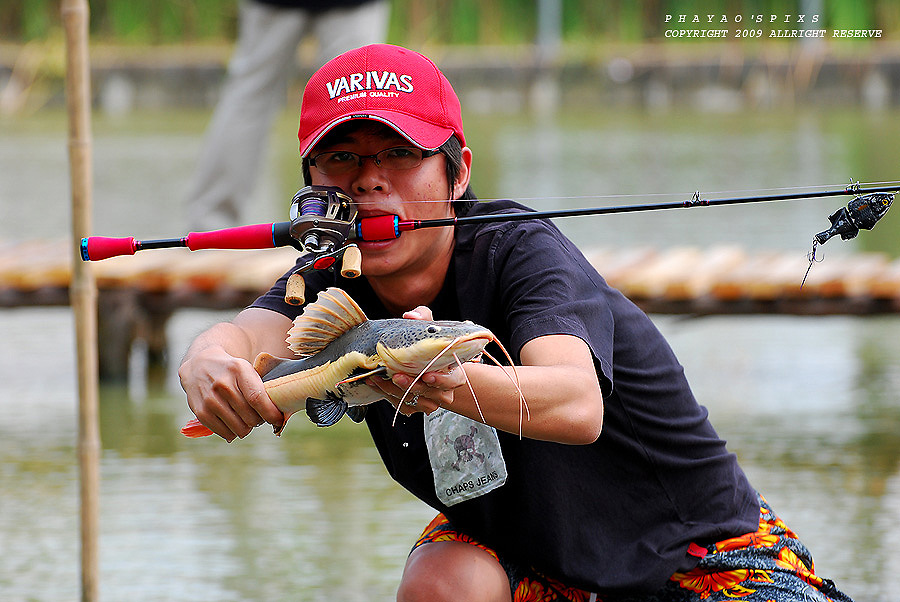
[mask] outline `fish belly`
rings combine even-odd
[[[277,377],[264,383],[268,395],[275,405],[286,415],[305,409],[307,399],[318,399],[323,400],[335,397],[343,400],[349,405],[362,405],[374,402],[383,397],[361,381],[356,381],[340,385],[341,381],[346,379],[358,369],[365,369],[365,355],[354,353],[349,353],[339,359],[293,373]]]

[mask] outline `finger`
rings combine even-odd
[[[400,412],[408,416],[418,412],[429,414],[440,407],[438,401],[420,394],[408,395],[406,399],[400,404]],[[394,399],[395,407],[399,399]]]
[[[418,306],[412,310],[408,311],[403,314],[403,318],[409,319],[428,320],[433,320],[433,314],[430,308],[426,306]]]
[[[282,426],[284,422],[284,415],[269,397],[261,378],[256,371],[252,369],[248,372],[243,372],[238,381],[238,386],[247,404],[246,409],[240,414],[247,425],[257,426],[265,422],[277,427]]]
[[[186,382],[183,378],[182,385],[187,395],[188,404],[193,413],[202,424],[227,441],[231,441],[235,438],[246,428],[242,421],[234,413],[220,389],[220,385],[216,380],[195,382]]]
[[[416,398],[417,401],[428,400],[428,402],[435,406],[430,409],[435,409],[443,403],[452,403],[453,397],[452,388],[446,390],[424,383],[420,380],[416,382],[414,378],[408,375],[402,374],[397,374],[392,377],[391,383],[395,386],[391,388],[384,386],[382,390],[398,397],[405,403]]]
[[[235,374],[233,379],[212,382],[211,396],[206,399],[204,405],[217,415],[232,431],[240,437],[245,437],[262,419],[250,405],[240,387],[240,376]]]
[[[413,400],[417,400],[424,395],[429,395],[436,392],[420,381],[411,376],[403,374],[397,374],[392,377],[392,382],[400,399],[406,403]]]
[[[458,387],[463,386],[466,382],[466,378],[464,372],[455,368],[445,372],[441,371],[428,372],[422,376],[421,381],[427,386],[434,388],[446,390],[454,389]]]
[[[391,394],[385,393],[384,397],[397,411],[399,413],[405,416],[409,416],[418,411],[417,405],[417,400],[414,401],[411,396],[408,400],[401,401],[402,392],[398,392],[395,394]]]
[[[401,413],[407,416],[415,412],[414,407],[406,403],[401,403],[404,394],[404,390],[397,387],[391,380],[378,377],[366,379],[366,384],[378,392],[396,409]]]
[[[408,416],[416,412],[421,410],[418,406],[419,399],[416,399],[414,394],[410,392],[404,397],[407,389],[396,386],[392,381],[381,378],[370,378],[365,381],[372,388],[383,394],[385,399],[390,403],[404,415]]]
[[[400,373],[396,373],[391,377],[391,381],[395,386],[403,391],[407,390],[413,382],[414,378],[408,375]]]
[[[411,404],[419,411],[429,414],[433,411],[443,406],[452,404],[454,399],[454,389],[447,390],[439,389],[420,383],[416,383],[413,387],[405,386],[395,387],[399,393],[399,398],[407,405]],[[407,376],[402,382],[411,378]]]
[[[257,423],[252,419],[246,421],[234,407],[244,403],[242,398],[238,398],[237,395],[230,395],[224,396],[220,394],[216,399],[207,401],[206,407],[210,408],[210,412],[224,424],[227,430],[223,437],[230,441],[235,437],[243,438],[250,434],[250,433]],[[215,432],[218,432],[211,427],[208,427]],[[231,433],[231,438],[228,437],[228,433]]]
[[[366,379],[366,384],[378,392],[382,393],[386,396],[394,396],[399,397],[398,391],[398,387],[395,386],[391,380],[381,377],[371,377]]]
[[[417,406],[417,410],[427,415],[429,415],[433,412],[441,407],[436,401],[429,398],[421,397],[420,398]]]
[[[239,436],[219,415],[222,411],[221,407],[216,399],[202,405],[202,409],[193,407],[190,403],[189,405],[197,418],[202,424],[224,439],[229,443]],[[244,426],[241,421],[241,426]]]
[[[406,385],[402,387],[396,385],[394,381],[380,378],[371,378],[366,381],[368,385],[382,393],[387,400],[404,415],[409,416],[417,412],[429,414],[440,408],[442,403],[452,403],[453,399],[452,392],[448,391],[437,391],[423,385],[418,385],[407,393],[408,384],[413,380],[407,375],[394,375],[402,377],[398,380]]]

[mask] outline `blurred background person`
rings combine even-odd
[[[245,223],[244,211],[257,182],[272,122],[277,112],[283,105],[289,81],[294,72],[298,45],[308,36],[314,35],[317,41],[316,68],[346,50],[384,40],[389,18],[389,0],[243,0],[240,5],[237,45],[230,61],[222,94],[207,130],[188,192],[188,226],[195,231],[205,231]]]

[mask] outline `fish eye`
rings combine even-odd
[[[433,324],[429,325],[426,329],[427,334],[436,334],[440,332],[442,330],[441,327]]]

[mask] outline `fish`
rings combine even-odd
[[[366,406],[384,398],[384,394],[365,384],[367,378],[380,375],[389,378],[398,373],[417,375],[400,401],[404,401],[412,386],[425,372],[446,370],[453,366],[478,359],[484,354],[493,359],[484,349],[489,342],[500,343],[491,331],[470,321],[431,321],[411,319],[368,319],[363,311],[345,291],[335,286],[320,292],[315,302],[307,305],[288,331],[286,341],[298,359],[276,357],[264,352],[255,357],[254,367],[262,378],[267,394],[285,418],[281,426],[275,426],[275,434],[280,435],[288,419],[303,409],[312,422],[321,427],[334,426],[345,414],[358,423],[364,419]],[[194,418],[180,430],[186,437],[203,437],[214,433]]]

